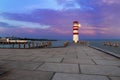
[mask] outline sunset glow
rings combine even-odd
[[[72,33],[73,33],[72,29],[73,21],[77,21],[81,24],[81,28],[79,30],[79,34],[80,38],[85,39],[95,39],[110,38],[115,39],[120,37],[120,27],[119,29],[120,23],[120,11],[119,9],[120,5],[120,1],[118,0],[0,0],[0,37],[15,36],[20,37],[37,38],[56,39],[61,39],[65,40],[70,39],[72,40]]]

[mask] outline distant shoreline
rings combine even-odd
[[[26,38],[14,37],[6,37],[4,38],[0,37],[1,40],[4,39],[17,40],[25,40],[38,41],[59,41],[55,39],[43,39],[31,38]]]

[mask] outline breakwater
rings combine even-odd
[[[41,48],[50,47],[52,43],[50,42],[52,41],[46,41],[42,42],[36,41],[30,41],[28,42],[0,42],[0,48]]]
[[[67,41],[23,41],[25,42],[21,41],[16,41],[12,42],[0,42],[0,48],[6,49],[5,48],[11,49],[9,48],[16,49],[16,48],[19,49],[25,49],[38,48],[51,48],[62,47],[66,47],[71,43]]]

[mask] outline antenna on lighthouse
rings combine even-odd
[[[78,30],[80,29],[78,28],[82,26],[77,22],[79,21],[73,21],[73,41],[74,43],[78,43],[79,39],[79,31]]]

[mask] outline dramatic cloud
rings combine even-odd
[[[118,0],[102,0],[103,2],[110,5],[115,4],[120,4],[120,1]]]
[[[0,27],[7,28],[15,27],[14,28],[16,27],[14,26],[12,26],[7,23],[3,22],[0,22]]]
[[[38,37],[43,38],[41,37],[48,38],[52,38],[56,37],[60,39],[63,38],[69,39],[72,38],[72,22],[75,20],[79,21],[82,26],[80,29],[80,36],[83,38],[109,38],[112,36],[114,36],[114,38],[120,37],[120,35],[118,35],[120,32],[119,25],[120,27],[120,11],[119,9],[120,5],[120,1],[118,0],[75,0],[50,0],[49,3],[44,3],[46,2],[42,0],[43,4],[42,3],[34,4],[25,6],[26,8],[26,9],[31,7],[32,9],[31,11],[27,12],[3,12],[0,13],[0,25],[1,29],[0,31],[3,31],[7,33],[11,33],[9,30],[10,27],[11,29],[11,31],[15,34],[16,32],[18,36],[25,36]],[[49,7],[50,1],[52,5],[50,5]]]
[[[25,28],[23,27],[28,28],[26,27],[31,28],[36,28],[45,29],[51,27],[48,25],[42,25],[37,23],[27,22],[19,21],[11,20],[4,19],[0,20],[1,21],[3,22],[0,22],[0,27],[4,27],[13,28],[17,27],[15,28],[20,27],[22,27]],[[6,24],[6,22],[7,22],[7,23]]]
[[[81,9],[81,5],[80,7],[77,2],[74,0],[57,0],[58,5],[61,5],[63,7],[62,10],[75,9]]]

